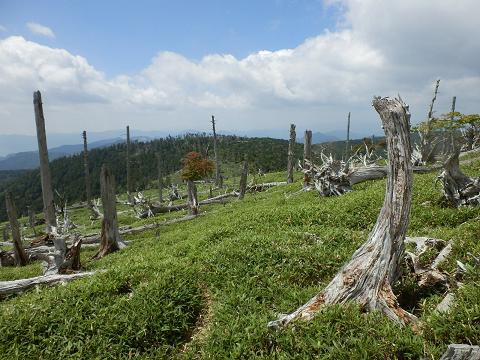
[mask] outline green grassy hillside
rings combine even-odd
[[[419,297],[414,284],[406,279],[396,287],[396,292],[409,298],[404,306],[417,315],[423,324],[420,332],[415,332],[409,327],[400,328],[378,313],[364,314],[354,305],[327,307],[313,320],[279,331],[268,329],[266,324],[280,313],[291,312],[320,290],[366,239],[382,205],[385,181],[372,181],[355,186],[355,191],[341,197],[321,198],[314,192],[299,192],[301,181],[299,173],[294,184],[276,187],[262,193],[248,194],[244,201],[234,200],[224,205],[212,205],[201,208],[203,215],[193,220],[125,237],[131,246],[99,261],[89,260],[95,250],[83,250],[82,261],[86,269],[106,269],[102,273],[61,286],[32,291],[0,301],[0,356],[4,359],[117,359],[121,358],[158,359],[397,359],[437,359],[450,343],[480,343],[480,271],[478,267],[464,279],[464,285],[456,294],[457,300],[450,314],[437,314],[433,310],[444,294],[434,293]],[[457,260],[473,265],[471,254],[480,255],[480,208],[453,209],[442,205],[439,185],[435,185],[436,174],[415,175],[413,205],[408,234],[454,240],[453,253],[442,269],[454,275]],[[120,223],[134,225],[182,216],[181,212],[158,216],[154,219],[136,220],[128,208],[119,206]],[[41,271],[37,263],[22,269],[0,269],[0,280],[31,276]],[[73,211],[72,216],[82,232],[90,232],[99,228],[99,222],[91,223],[84,209]],[[470,175],[480,176],[480,160],[476,159],[463,168]],[[257,181],[284,180],[285,173],[275,173]],[[205,187],[200,190],[205,197]]]

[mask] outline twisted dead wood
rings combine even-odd
[[[401,324],[407,324],[416,318],[399,307],[395,296],[392,291],[392,285],[397,279],[400,271],[400,261],[404,248],[405,233],[408,225],[412,194],[412,180],[411,149],[409,133],[409,122],[410,116],[408,107],[401,99],[375,98],[373,102],[373,106],[380,116],[386,136],[389,164],[389,168],[384,203],[375,225],[367,240],[353,255],[350,261],[341,269],[327,286],[305,304],[290,314],[281,316],[278,320],[272,321],[267,325],[277,328],[281,328],[298,319],[311,319],[323,306],[331,304],[343,304],[349,301],[354,301],[360,304],[364,311],[380,310],[393,320]]]
[[[438,177],[443,186],[443,192],[444,196],[448,201],[456,206],[469,205],[476,205],[480,204],[480,178],[472,178],[467,176],[460,170],[459,163],[459,158],[460,150],[457,148],[447,159],[444,164],[444,169]]]

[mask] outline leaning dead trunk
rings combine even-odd
[[[13,242],[14,246],[14,251],[15,261],[18,266],[24,266],[28,264],[28,258],[26,254],[21,240],[20,227],[17,218],[17,214],[15,205],[13,199],[12,194],[8,191],[5,195],[6,207],[12,233]]]
[[[54,231],[57,225],[56,220],[54,201],[49,164],[47,142],[46,138],[45,125],[41,95],[40,91],[35,91],[33,97],[34,109],[39,153],[42,193],[47,234]]]
[[[187,180],[188,203],[189,211],[190,215],[197,215],[199,207],[198,203],[197,192],[196,186],[192,180]]]
[[[292,124],[290,126],[290,135],[288,149],[288,153],[287,174],[287,183],[293,183],[294,161],[294,150],[296,137],[295,126],[296,125]]]
[[[372,104],[381,117],[386,136],[389,164],[389,169],[384,203],[375,225],[366,242],[353,254],[352,258],[336,275],[326,288],[294,312],[269,323],[269,326],[282,327],[299,318],[310,319],[318,312],[321,307],[331,304],[343,304],[349,301],[354,301],[360,304],[364,311],[381,310],[391,319],[401,324],[409,323],[415,317],[400,308],[392,291],[392,285],[399,277],[400,260],[404,250],[404,239],[409,220],[412,192],[411,150],[409,132],[409,123],[410,115],[407,107],[401,99],[375,98]]]
[[[464,205],[476,205],[480,204],[480,178],[475,179],[467,176],[460,170],[459,163],[459,157],[460,151],[458,147],[447,159],[444,164],[444,169],[438,177],[442,184],[444,197],[451,203],[458,207]]]
[[[100,247],[97,253],[94,257],[98,259],[101,258],[110,253],[118,250],[124,247],[125,245],[121,239],[119,234],[116,205],[115,186],[115,181],[113,175],[104,163],[101,170],[100,182],[101,188],[101,196],[104,213],[102,221],[101,240]]]

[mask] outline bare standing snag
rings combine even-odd
[[[101,240],[100,247],[97,253],[94,257],[98,259],[101,258],[110,253],[118,250],[126,246],[124,242],[121,240],[118,227],[118,223],[116,206],[115,183],[113,175],[104,163],[101,170],[100,182],[101,188],[101,196],[104,213],[104,216],[102,220]]]
[[[52,186],[51,181],[51,175],[49,165],[48,152],[45,127],[45,121],[43,111],[43,107],[40,90],[33,93],[33,98],[35,117],[38,145],[39,152],[40,168],[41,181],[44,211],[47,233],[55,232],[57,226]]]
[[[272,321],[267,325],[277,328],[283,327],[300,318],[310,320],[323,306],[331,304],[343,304],[349,301],[355,301],[366,311],[379,310],[386,314],[389,318],[401,324],[406,324],[416,319],[413,315],[400,308],[395,296],[392,291],[392,286],[399,276],[401,257],[404,250],[404,241],[409,219],[412,195],[412,175],[409,113],[408,106],[400,99],[381,98],[377,97],[373,99],[373,106],[379,114],[382,121],[386,136],[389,164],[389,168],[384,202],[376,223],[366,242],[354,253],[350,261],[340,270],[329,284],[324,289],[305,304],[290,314],[281,316],[278,320]]]

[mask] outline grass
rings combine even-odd
[[[0,357],[6,359],[46,359],[64,357],[75,359],[139,358],[144,359],[403,359],[438,358],[450,343],[480,343],[480,276],[475,271],[463,280],[465,285],[457,291],[455,305],[450,313],[440,315],[432,311],[443,295],[433,292],[415,304],[415,311],[423,325],[421,334],[408,327],[400,328],[378,313],[364,314],[353,304],[325,308],[314,320],[278,332],[267,328],[266,324],[280,313],[291,312],[320,290],[366,239],[375,221],[383,201],[385,181],[373,181],[355,185],[355,191],[341,197],[321,198],[314,192],[299,192],[301,181],[299,176],[294,184],[272,188],[265,192],[247,196],[244,201],[232,201],[224,205],[201,207],[207,214],[191,221],[127,236],[130,246],[99,261],[90,260],[94,250],[83,251],[82,262],[88,269],[107,269],[104,273],[53,288],[44,288],[1,301],[0,336]],[[442,206],[439,186],[435,186],[435,174],[415,175],[413,204],[409,232],[413,236],[430,236],[454,241],[452,255],[442,269],[454,275],[457,260],[473,265],[470,253],[478,255],[480,251],[479,207],[455,209]],[[83,209],[72,211],[72,218],[87,232],[98,229],[98,223],[90,224]],[[31,276],[35,264],[21,269],[0,269],[0,279],[7,279],[15,271],[20,275]],[[138,220],[127,212],[119,217],[122,225],[139,225],[153,220]],[[480,162],[475,161],[464,167],[468,174],[479,176]],[[407,294],[412,285],[406,281],[397,286],[397,292]],[[268,181],[283,180],[284,173],[268,174]],[[159,221],[182,214],[164,214],[155,217]],[[210,313],[206,324],[201,314]],[[128,210],[119,205],[119,211]]]

